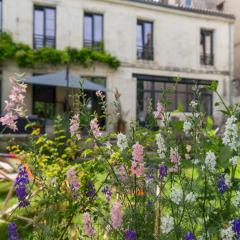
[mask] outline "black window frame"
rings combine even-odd
[[[83,22],[83,46],[86,48],[93,48],[97,50],[103,50],[104,48],[104,15],[100,13],[90,12],[86,11],[85,13],[84,11]],[[95,41],[95,25],[94,16],[98,16],[102,18],[101,35],[101,41]],[[85,17],[90,17],[92,22],[92,27],[91,40],[86,39],[85,36]]]
[[[56,39],[57,25],[56,23],[57,19],[57,11],[56,7],[45,6],[39,5],[34,5],[33,12],[33,48],[35,49],[39,48],[46,47],[56,48]],[[46,10],[49,9],[54,10],[55,14],[54,25],[54,37],[46,35]],[[35,12],[36,10],[41,11],[43,11],[44,15],[43,24],[43,35],[41,35],[35,34],[35,20],[36,22],[35,16]],[[43,43],[42,46],[38,47],[37,41],[37,37],[42,38]],[[49,41],[53,43],[51,45],[47,45],[48,40]]]
[[[152,105],[153,109],[156,109],[156,104],[157,100],[155,95],[157,94],[161,94],[169,88],[166,88],[167,84],[171,84],[175,85],[177,81],[174,81],[172,77],[158,76],[145,75],[137,74],[133,74],[133,75],[137,80],[137,90],[136,88],[137,104],[136,119],[138,119],[138,115],[141,110],[143,109],[139,109],[139,102],[142,102],[142,106],[144,106],[144,93],[150,93],[150,97],[152,101]],[[211,81],[206,80],[190,79],[185,78],[180,81],[177,83],[186,85],[186,89],[189,90],[191,86],[207,86],[211,84]],[[207,92],[202,92],[202,101],[208,98],[209,100],[209,112],[206,112],[207,115],[212,116],[213,114],[213,94],[209,91]],[[189,104],[193,98],[193,92],[192,90],[187,93],[186,102],[184,106],[184,112],[191,112],[191,108]],[[185,93],[177,90],[176,90],[174,94],[174,105],[173,103],[174,109],[168,111],[172,111],[175,110],[179,106],[178,97],[179,94],[183,94]],[[147,89],[143,90],[139,89],[140,84],[144,84],[144,82],[150,82],[151,86]],[[155,83],[162,83],[164,87],[164,88],[155,90]]]
[[[200,32],[200,64],[206,66],[214,66],[214,46],[214,39],[215,31],[213,30],[205,29],[201,29]],[[206,36],[207,36],[210,35],[210,53],[207,53],[206,50]]]
[[[138,36],[136,38],[136,55],[138,60],[148,60],[153,61],[154,59],[154,23],[151,21],[144,20],[140,19],[137,19],[137,29],[140,25],[142,29],[142,38],[143,46],[138,46],[137,38]],[[150,45],[152,46],[144,46],[145,38],[145,24],[150,24],[151,26],[151,41]]]
[[[35,102],[37,102],[36,97],[36,92],[37,88],[43,88],[52,89],[53,92],[52,101],[39,101],[42,102],[53,104],[53,116],[49,116],[51,117],[49,118],[57,116],[56,115],[56,108],[57,100],[56,102],[57,91],[57,87],[55,86],[50,86],[38,84],[33,84],[32,87],[32,114],[35,115],[37,114],[35,110],[36,110]],[[34,73],[33,76],[36,76],[41,75],[43,74]]]
[[[3,0],[0,0],[0,33],[3,32]]]

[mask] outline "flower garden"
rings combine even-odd
[[[113,121],[119,114],[119,100],[110,104],[115,107],[116,111],[109,112],[109,107],[104,96],[100,91],[96,93],[104,115],[100,116],[89,112],[87,106],[88,101],[81,87],[77,94],[71,96],[73,107],[70,119],[66,120],[58,115],[55,121],[54,132],[52,136],[40,133],[32,122],[25,127],[33,129],[27,144],[9,147],[9,151],[16,154],[21,161],[18,167],[18,174],[14,185],[18,205],[8,214],[3,214],[1,218],[5,224],[1,227],[0,239],[16,240],[21,239],[74,239],[82,239],[169,240],[218,240],[240,240],[240,106],[227,106],[217,92],[217,85],[214,81],[208,88],[219,96],[219,107],[226,119],[224,126],[215,127],[213,120],[202,112],[200,103],[201,89],[194,89],[194,99],[191,104],[192,113],[185,116],[185,121],[174,120],[171,113],[166,111],[169,103],[164,93],[157,105],[157,110],[149,107],[147,126],[143,128],[135,122],[131,122],[126,133],[107,131],[99,126],[99,120],[104,117]],[[11,79],[12,89],[5,107],[5,115],[0,120],[3,125],[15,131],[17,118],[27,116],[24,102],[26,87],[18,77]],[[18,215],[24,216],[19,220]]]

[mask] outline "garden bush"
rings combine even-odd
[[[33,219],[28,236],[22,239],[118,239],[133,240],[137,239],[146,240],[156,239],[167,240],[183,239],[187,240],[202,239],[212,239],[235,240],[240,239],[240,173],[239,169],[240,139],[240,109],[238,105],[228,107],[223,101],[220,106],[226,120],[226,124],[222,129],[214,127],[213,119],[201,111],[200,103],[201,89],[195,88],[194,93],[194,99],[191,103],[192,114],[186,115],[184,121],[171,120],[172,113],[167,111],[169,103],[164,94],[159,100],[156,111],[149,110],[148,115],[151,120],[147,128],[140,127],[136,122],[131,122],[126,133],[104,132],[99,128],[98,120],[101,116],[88,112],[86,105],[87,101],[82,89],[73,97],[74,103],[74,109],[69,124],[69,129],[64,128],[65,124],[60,116],[56,118],[53,136],[41,135],[37,129],[33,129],[29,144],[22,146],[15,146],[10,149],[17,154],[22,161],[15,185],[19,204],[17,209],[4,219],[9,222],[8,229],[9,239],[20,239],[25,226],[15,224],[16,217],[20,208],[27,215],[29,210],[33,211]],[[21,107],[11,100],[7,102],[6,115],[0,120],[4,125],[16,129],[14,123],[19,115],[25,115],[24,106]],[[24,99],[24,85],[13,78],[14,87],[10,99]],[[97,92],[99,103],[109,118],[108,106],[101,92]],[[217,93],[217,87],[215,82],[207,88]],[[80,122],[84,118],[84,125]]]

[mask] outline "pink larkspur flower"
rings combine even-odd
[[[133,161],[132,163],[131,170],[132,174],[134,174],[139,177],[144,175],[144,169],[145,171],[144,164],[142,163],[138,163]]]
[[[133,149],[132,156],[134,161],[139,162],[143,162],[143,146],[138,143],[137,143],[133,145]]]
[[[127,173],[124,167],[124,165],[121,165],[119,169],[120,180],[123,182],[125,182],[127,179]]]
[[[26,111],[24,102],[26,91],[27,86],[24,84],[20,82],[15,78],[10,78],[11,86],[11,88],[9,96],[9,100],[5,101],[5,105],[4,110],[5,114],[4,116],[0,118],[0,122],[14,131],[18,131],[17,127],[16,122],[19,117],[21,117],[25,116]]]
[[[163,115],[163,111],[164,111],[163,105],[159,102],[157,104],[157,108],[155,112],[154,113],[154,117],[157,119],[162,119]]]
[[[170,156],[171,163],[175,164],[174,165],[173,167],[169,168],[169,172],[173,173],[177,173],[179,170],[180,154],[179,156],[178,149],[176,148],[174,149],[172,148],[171,147]]]
[[[80,127],[79,114],[75,114],[75,116],[74,114],[70,120],[70,132],[72,137],[75,136],[76,136],[76,137],[78,140],[81,139],[81,136],[79,132],[80,132]]]
[[[105,96],[103,95],[103,91],[102,93],[99,89],[96,93],[96,95],[97,97],[102,99],[103,100]]]
[[[117,201],[113,204],[113,206],[111,211],[112,225],[114,229],[118,229],[121,225],[123,216],[122,211],[121,203]]]
[[[180,160],[180,157],[178,153],[177,149],[171,149],[170,156],[171,162],[175,164],[178,164]]]
[[[95,118],[91,120],[90,125],[91,130],[93,134],[96,138],[100,137],[102,134],[100,131],[99,127],[98,120],[99,119]]]
[[[136,176],[140,176],[144,175],[144,169],[143,152],[143,146],[138,143],[136,143],[133,147],[132,157],[133,159],[131,169],[132,174],[135,174]]]
[[[18,130],[17,126],[17,122],[16,121],[18,118],[18,116],[14,115],[13,112],[9,112],[7,113],[2,117],[0,119],[0,123],[1,121],[2,125],[6,125],[7,126],[14,131],[17,131]]]
[[[67,176],[67,177],[71,185],[72,191],[74,192],[78,190],[80,186],[80,185],[77,178],[76,173],[74,169],[70,169],[69,171],[68,169]]]
[[[170,168],[169,167],[169,172],[172,173],[177,173],[179,170],[178,165],[176,165],[174,166]]]
[[[84,213],[83,218],[84,227],[84,231],[85,235],[87,235],[89,237],[93,237],[95,234],[95,230],[93,229],[91,219],[89,213],[85,212],[87,213]]]

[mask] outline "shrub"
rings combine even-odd
[[[159,100],[156,111],[148,112],[153,116],[148,124],[149,129],[140,127],[135,123],[131,123],[127,134],[110,132],[104,134],[98,126],[98,115],[85,112],[87,100],[81,89],[79,95],[75,96],[74,115],[70,122],[70,133],[62,128],[63,123],[60,117],[56,118],[55,128],[53,137],[42,135],[36,130],[32,131],[31,144],[27,147],[15,147],[15,151],[22,159],[19,178],[23,175],[25,180],[20,181],[28,200],[35,211],[35,216],[33,220],[33,231],[28,234],[35,239],[81,239],[85,237],[96,239],[102,239],[106,237],[110,239],[164,239],[168,240],[179,239],[191,240],[196,239],[239,239],[240,235],[239,217],[240,211],[240,174],[239,170],[240,130],[239,106],[228,107],[223,103],[223,111],[228,115],[224,131],[222,135],[214,128],[213,120],[200,111],[200,92],[196,89],[195,98],[191,103],[192,113],[186,116],[185,122],[171,121],[171,113],[166,111],[168,103],[164,97]],[[28,166],[33,176],[29,185],[23,170],[23,166]],[[99,103],[104,109],[108,109],[101,92],[97,92]],[[82,113],[88,119],[89,127],[84,129],[81,123],[81,117]],[[23,206],[23,199],[21,194],[19,206]],[[14,222],[14,213],[9,218]],[[84,131],[89,133],[84,136]]]

